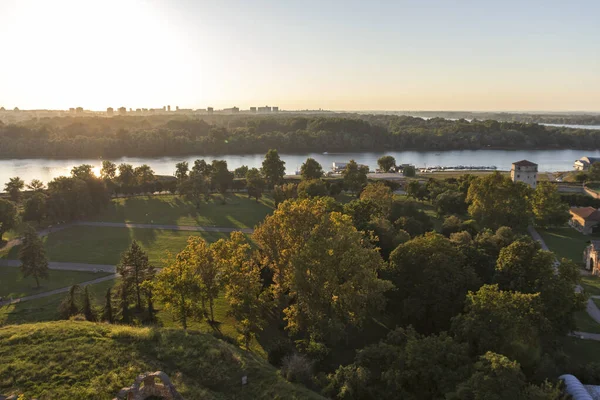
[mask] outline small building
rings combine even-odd
[[[530,186],[531,188],[535,189],[537,185],[537,181],[538,165],[534,163],[527,160],[522,160],[512,164],[511,171],[510,175],[513,182],[522,182]]]
[[[600,241],[592,240],[588,246],[584,249],[583,260],[585,264],[587,270],[591,271],[593,275],[600,275],[600,267],[598,263],[600,256]]]
[[[586,235],[596,232],[600,223],[600,211],[592,207],[573,207],[569,210],[571,217],[569,221],[570,226],[576,229],[582,233]]]
[[[108,114],[106,115],[112,116],[114,113],[114,109],[112,107],[108,107],[106,113]]]
[[[574,165],[574,169],[577,170],[582,171],[589,170],[592,165],[597,162],[600,162],[600,158],[598,157],[583,157],[578,160],[575,161]]]

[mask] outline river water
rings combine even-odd
[[[384,155],[393,155],[398,164],[404,163],[413,164],[419,167],[448,166],[495,166],[500,170],[509,170],[512,162],[526,159],[539,164],[539,171],[563,171],[572,170],[574,161],[584,156],[600,157],[600,151],[568,150],[537,150],[533,151],[507,150],[463,150],[459,151],[428,152],[418,151],[343,153],[328,154],[316,153],[294,154],[281,154],[281,158],[286,162],[286,174],[294,174],[309,156],[320,162],[325,171],[330,171],[333,162],[346,162],[353,159],[358,163],[367,165],[374,171],[377,166],[377,159]],[[69,175],[72,167],[81,164],[92,164],[99,173],[101,159],[5,159],[0,161],[0,191],[10,177],[18,176],[27,182],[33,179],[39,179],[46,183],[59,175]],[[143,164],[149,164],[156,174],[173,175],[176,162],[187,161],[192,166],[195,159],[199,157],[188,156],[184,157],[137,158],[127,157],[110,160],[119,163],[130,163],[136,166]],[[230,171],[245,164],[250,167],[260,167],[265,154],[253,154],[251,155],[228,155],[200,157],[209,162],[215,159],[227,160]]]

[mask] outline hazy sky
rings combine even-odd
[[[113,107],[160,107],[168,104],[185,108],[275,105],[285,109],[319,108],[345,110],[573,110],[600,111],[600,1],[506,0],[369,1],[169,0],[0,0],[0,106],[27,108],[64,108],[80,106],[90,109]]]

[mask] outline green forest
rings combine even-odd
[[[108,118],[102,117],[64,117],[33,119],[14,124],[0,123],[0,158],[47,157],[51,158],[92,157],[209,155],[265,153],[269,148],[277,148],[281,153],[374,151],[486,149],[579,149],[600,147],[600,131],[595,130],[545,126],[533,123],[468,120],[425,119],[406,116],[343,114],[332,116],[282,115],[270,117],[235,115],[218,115],[199,118],[188,116],[129,116]]]

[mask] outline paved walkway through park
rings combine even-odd
[[[116,265],[98,264],[75,263],[71,262],[49,262],[48,265],[49,269],[58,270],[74,271],[95,272],[99,272],[116,273]],[[7,267],[18,267],[22,264],[20,260],[10,260],[0,259],[0,266]]]
[[[0,307],[12,304],[20,303],[25,301],[38,299],[62,293],[67,293],[70,289],[71,286],[57,289],[20,298],[12,299],[8,300],[0,301]],[[120,275],[117,274],[110,275],[77,284],[81,287],[115,279]]]
[[[190,231],[211,232],[228,233],[238,231],[243,233],[250,234],[254,231],[252,228],[239,228],[225,227],[203,226],[168,225],[160,224],[121,223],[119,222],[102,222],[81,221],[73,223],[73,225],[85,226],[102,227],[130,228],[153,229],[173,230],[182,231]]]

